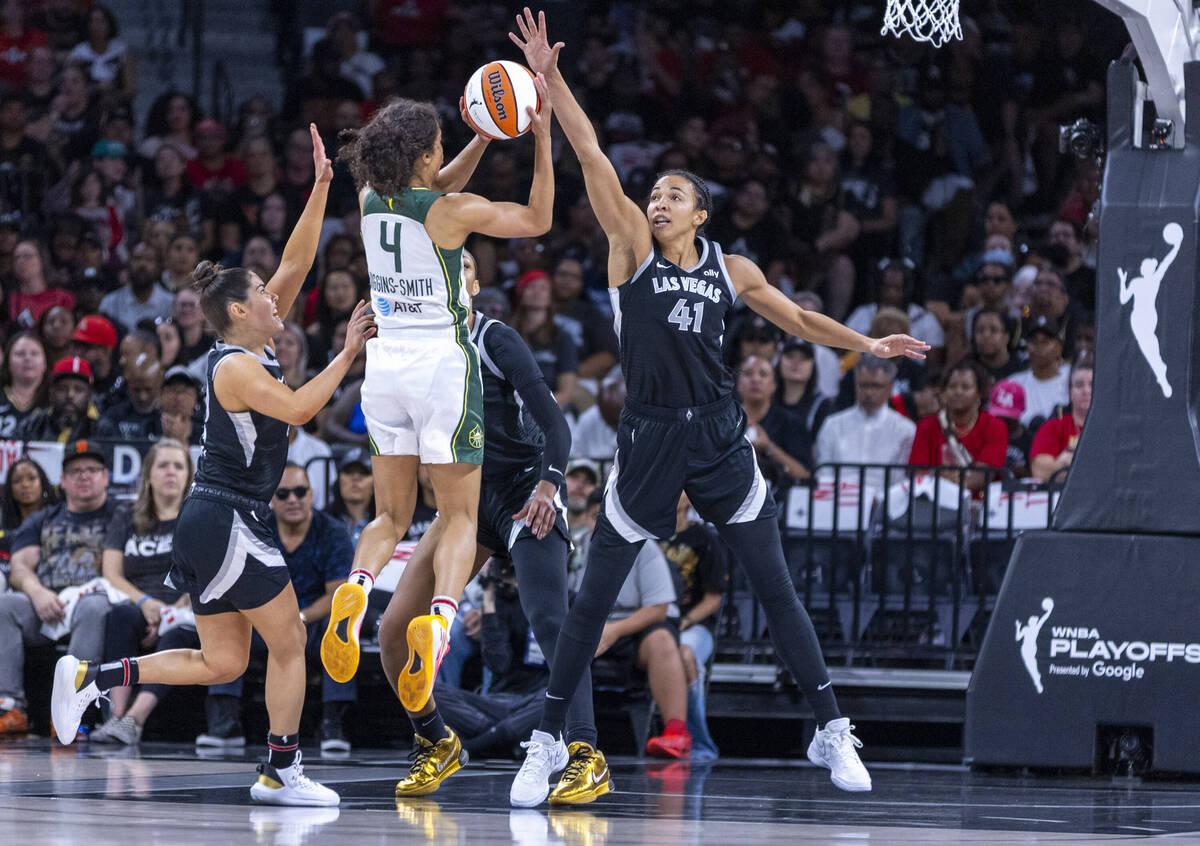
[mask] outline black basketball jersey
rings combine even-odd
[[[217,369],[231,354],[246,354],[254,356],[274,379],[283,382],[282,370],[270,348],[260,357],[243,348],[218,342],[208,354],[204,428],[201,453],[195,479],[196,483],[222,488],[264,503],[271,498],[282,476],[287,457],[289,428],[287,423],[252,410],[239,412],[227,412],[215,397],[214,380]]]
[[[657,244],[629,281],[609,290],[614,312],[614,327],[620,342],[621,364],[629,397],[645,405],[675,408],[688,408],[710,403],[731,395],[735,379],[722,360],[722,339],[736,296],[718,244],[698,236],[699,263],[685,270],[662,257]]]
[[[531,465],[542,465],[546,444],[545,434],[521,396],[537,386],[548,394],[541,372],[526,343],[514,329],[505,324],[477,313],[471,339],[480,354],[485,426],[483,476],[487,478],[510,478]]]

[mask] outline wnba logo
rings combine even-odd
[[[390,302],[382,296],[376,297],[375,304],[377,313],[381,316],[389,316],[392,310]]]
[[[496,117],[499,122],[507,119],[507,115],[504,103],[506,92],[503,82],[503,74],[498,70],[488,73],[487,80],[490,86],[490,93],[492,97]]]

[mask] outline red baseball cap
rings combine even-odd
[[[992,416],[1019,420],[1026,408],[1026,397],[1024,389],[1019,383],[1011,380],[1002,380],[995,385],[990,396],[988,411]]]
[[[92,370],[88,362],[79,356],[69,356],[61,359],[54,364],[52,371],[52,380],[67,376],[74,376],[86,379],[89,385],[93,384],[93,375]]]
[[[74,341],[113,348],[117,343],[117,333],[114,326],[108,319],[96,314],[92,314],[83,316],[77,324],[72,337]]]
[[[515,292],[518,298],[528,285],[537,279],[543,279],[549,282],[549,275],[544,271],[539,269],[535,269],[526,272],[517,279],[515,286]]]

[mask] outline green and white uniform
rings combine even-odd
[[[372,308],[379,334],[367,342],[367,363],[361,403],[375,455],[418,455],[424,464],[483,463],[483,407],[479,360],[467,328],[468,298],[461,280],[461,248],[445,251],[434,244],[423,226],[428,212],[441,193],[410,187],[397,196],[383,197],[369,189],[364,199],[361,231],[369,271]]]

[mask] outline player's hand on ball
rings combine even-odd
[[[523,52],[527,65],[534,74],[548,74],[555,70],[559,53],[564,46],[563,42],[557,42],[551,47],[547,38],[544,12],[539,11],[536,21],[529,7],[525,7],[522,14],[515,18],[520,35],[510,32],[509,37]]]
[[[353,312],[349,321],[344,348],[356,356],[364,347],[366,340],[374,336],[377,328],[374,321],[374,314],[368,307],[366,302],[360,300]]]
[[[531,130],[535,136],[544,139],[548,138],[552,111],[552,105],[549,98],[549,94],[544,75],[538,73],[533,80],[540,99],[540,110],[527,106],[526,111],[531,121]]]
[[[887,358],[901,356],[921,360],[925,359],[924,351],[929,350],[930,345],[903,334],[898,334],[875,340],[871,344],[870,353],[880,358]]]
[[[315,173],[315,181],[319,184],[331,182],[333,176],[332,163],[326,156],[325,146],[314,123],[310,123],[310,132],[313,143],[313,149]]]

